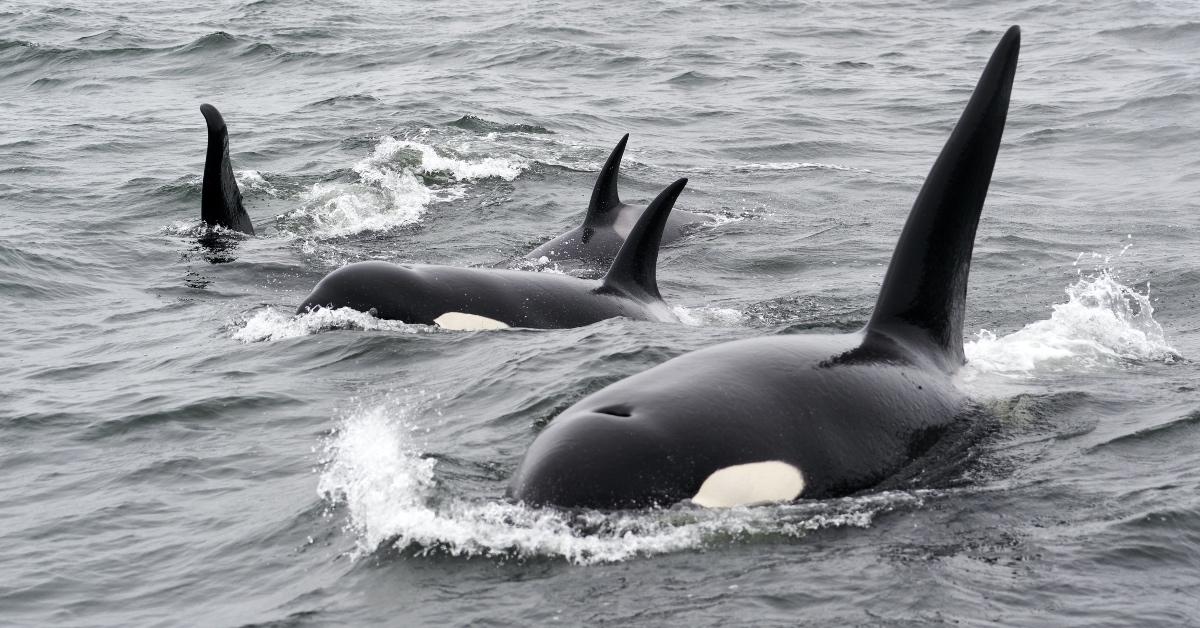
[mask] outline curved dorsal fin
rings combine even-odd
[[[620,166],[629,135],[625,134],[612,151],[597,178],[584,220],[584,226],[596,226],[611,222],[610,214],[612,210],[622,204],[618,194],[618,179]]]
[[[661,298],[656,281],[656,265],[662,234],[670,212],[688,180],[682,177],[662,191],[649,205],[639,218],[623,244],[602,283],[602,288],[655,299]]]
[[[993,53],[965,109],[930,172],[912,208],[892,258],[867,331],[882,331],[933,345],[934,354],[948,371],[965,363],[962,340],[963,313],[970,263],[977,224],[987,193],[1006,118],[1020,43],[1020,29],[1015,25],[1007,31]]]
[[[202,104],[200,108],[206,120],[208,131],[208,141],[202,188],[202,199],[201,218],[209,225],[218,225],[254,236],[254,230],[250,219],[242,204],[242,197],[235,178],[229,157],[227,128],[222,116],[216,108],[208,104]]]

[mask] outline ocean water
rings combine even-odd
[[[0,5],[0,517],[0,625],[755,625],[1195,625],[1200,623],[1200,171],[1200,6],[1189,0],[1111,0],[1107,2],[734,1],[426,3],[264,0],[62,3],[14,1]],[[686,508],[608,513],[529,509],[503,500],[505,482],[540,428],[581,396],[681,353],[734,338],[856,328],[866,321],[907,210],[999,36],[1009,24],[1021,24],[1024,42],[1005,135],[977,239],[967,306],[967,357],[959,384],[981,402],[980,433],[940,449],[875,490],[842,499],[719,511]],[[660,286],[684,324],[611,320],[575,330],[462,333],[405,325],[344,311],[292,316],[293,307],[327,271],[363,259],[487,266],[511,260],[578,222],[603,158],[624,132],[632,134],[621,180],[623,199],[645,203],[677,176],[691,179],[678,205],[717,220],[661,251]],[[205,135],[200,102],[216,104],[227,118],[234,166],[260,236],[206,238],[198,220]]]

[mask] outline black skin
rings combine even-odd
[[[243,206],[241,194],[236,182],[229,156],[227,127],[222,115],[213,105],[203,104],[200,109],[206,121],[208,138],[202,188],[202,199],[201,216],[203,221],[210,226],[220,226],[250,235],[255,234],[250,218]]]
[[[347,307],[364,312],[369,311],[379,318],[417,324],[434,324],[436,318],[448,312],[468,313],[503,322],[511,327],[538,328],[563,328],[583,326],[614,317],[656,321],[674,321],[675,317],[661,300],[640,298],[617,289],[606,289],[601,281],[586,280],[560,274],[424,265],[402,265],[373,261],[347,265],[327,275],[297,309],[300,313],[316,307],[334,308]]]
[[[535,440],[511,482],[510,496],[529,504],[565,507],[628,508],[669,505],[693,497],[709,474],[736,464],[774,460],[790,463],[804,473],[804,498],[818,498],[847,494],[882,481],[906,462],[909,453],[931,429],[941,428],[966,409],[967,400],[922,349],[907,347],[879,337],[874,348],[862,349],[862,334],[828,336],[802,335],[749,339],[691,352],[609,386],[579,402],[553,420]]]
[[[551,273],[425,265],[398,265],[385,262],[365,262],[348,265],[325,276],[298,308],[298,313],[317,308],[348,308],[373,313],[380,318],[418,324],[434,324],[439,317],[450,312],[475,315],[502,322],[510,327],[541,328],[562,328],[583,326],[614,317],[656,321],[676,321],[675,316],[661,298],[656,285],[656,265],[659,241],[673,205],[688,180],[682,178],[666,188],[643,213],[603,279],[596,281]]]
[[[873,487],[897,472],[938,433],[949,428],[969,410],[968,398],[954,386],[952,375],[962,364],[962,317],[972,245],[1005,122],[1019,47],[1019,30],[1014,26],[1002,37],[959,122],[930,173],[900,237],[871,321],[861,332],[841,335],[787,335],[736,341],[688,353],[594,393],[567,409],[537,436],[511,481],[507,495],[526,504],[578,508],[631,508],[670,504],[695,496],[706,479],[719,469],[744,464],[781,460],[801,470],[805,485],[798,498],[825,498],[850,494]]]

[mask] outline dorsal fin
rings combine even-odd
[[[241,194],[234,176],[229,156],[227,127],[220,112],[212,105],[202,104],[200,108],[206,120],[208,131],[208,141],[202,188],[202,199],[201,218],[209,225],[218,225],[254,236],[254,230],[249,216],[243,207]]]
[[[949,371],[965,363],[962,340],[963,317],[968,275],[976,229],[989,185],[1006,118],[1020,43],[1020,29],[1015,25],[1007,31],[993,53],[963,113],[932,168],[912,208],[892,258],[867,331],[880,331],[933,345],[935,355]]]
[[[584,220],[583,226],[597,226],[611,223],[611,211],[622,204],[618,194],[618,178],[621,163],[629,135],[625,134],[611,153],[597,178]]]
[[[688,180],[681,178],[666,188],[652,201],[631,230],[603,280],[602,289],[619,291],[629,294],[657,299],[661,298],[656,281],[656,264],[663,230],[673,206]]]

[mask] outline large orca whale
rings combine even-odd
[[[603,268],[612,262],[641,214],[641,208],[623,203],[618,194],[619,170],[629,135],[625,134],[610,154],[595,183],[582,225],[564,233],[539,246],[523,257],[538,262],[543,258],[551,262],[576,261]],[[689,226],[709,220],[703,216],[685,211],[673,211],[663,229],[662,243],[668,243],[681,237]]]
[[[688,179],[680,179],[662,191],[643,213],[633,227],[603,280],[594,281],[554,273],[428,265],[400,265],[377,261],[349,264],[325,276],[298,308],[297,314],[317,308],[349,308],[373,313],[380,318],[461,330],[515,327],[534,328],[561,328],[583,326],[616,316],[655,321],[676,321],[674,314],[661,299],[655,278],[659,243],[672,208]]]
[[[872,316],[861,332],[838,335],[785,335],[735,341],[688,353],[602,389],[565,410],[536,437],[511,480],[508,497],[532,505],[597,508],[624,508],[666,505],[686,500],[702,506],[724,507],[845,495],[878,485],[931,445],[969,410],[970,402],[952,381],[952,374],[965,362],[962,340],[964,302],[974,238],[1004,127],[1019,48],[1019,29],[1015,25],[1002,37],[957,124],[917,196],[890,263]]]
[[[208,133],[208,140],[202,187],[201,219],[209,226],[219,226],[251,235],[255,233],[249,216],[243,206],[241,193],[234,176],[229,154],[227,126],[222,116],[215,107],[209,104],[202,104],[200,109],[206,121]]]

